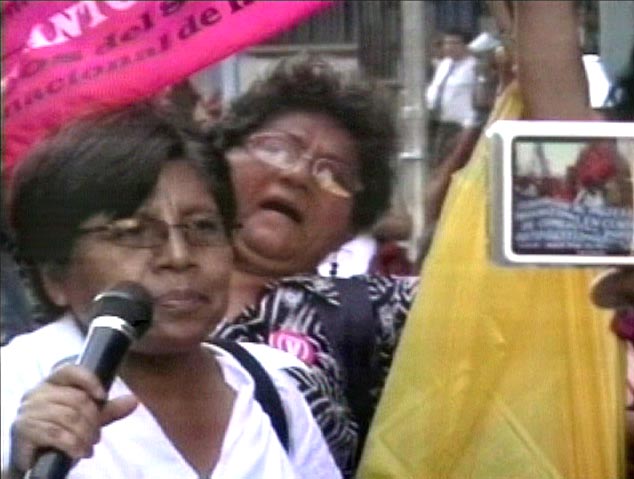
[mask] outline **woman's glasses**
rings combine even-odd
[[[321,189],[337,196],[344,197],[349,197],[363,189],[356,170],[350,165],[340,160],[328,157],[315,157],[307,154],[305,146],[297,139],[291,135],[280,132],[263,132],[251,135],[246,141],[244,146],[249,156],[253,159],[280,170],[286,170],[295,169],[299,164],[303,167],[308,165],[312,176]]]
[[[169,230],[173,228],[179,230],[188,244],[192,246],[223,246],[228,244],[228,238],[222,221],[218,217],[204,216],[194,216],[181,223],[170,224],[158,219],[147,217],[134,217],[119,219],[107,224],[93,227],[79,228],[81,234],[103,233],[107,240],[117,245],[134,248],[154,248],[164,245],[169,237]]]

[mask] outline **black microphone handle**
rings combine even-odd
[[[113,381],[119,367],[133,339],[130,334],[120,330],[116,330],[109,327],[95,327],[91,334],[82,354],[78,360],[78,364],[84,367],[97,376],[106,392],[108,391]]]
[[[126,332],[108,327],[97,326],[91,330],[82,354],[77,363],[94,373],[98,378],[107,392],[110,387],[120,364],[132,341],[131,337]],[[62,452],[52,449],[47,449],[40,453],[32,469],[26,474],[25,479],[65,479],[73,464],[72,459]],[[102,318],[95,318],[96,326]]]
[[[37,461],[33,467],[24,477],[24,479],[65,479],[73,464],[72,459],[67,455],[59,451],[52,449],[47,449],[39,455]]]

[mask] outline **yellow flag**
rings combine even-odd
[[[597,271],[581,269],[500,268],[488,260],[486,179],[490,160],[489,142],[481,138],[467,167],[454,176],[433,245],[423,267],[421,289],[411,311],[370,432],[358,475],[360,479],[611,479],[624,478],[624,352],[609,330],[609,313],[593,308],[589,298],[589,285]],[[519,119],[522,107],[517,84],[512,84],[498,102],[490,119]]]

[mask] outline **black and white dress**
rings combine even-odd
[[[357,446],[364,429],[359,435],[360,421],[351,411],[345,385],[346,374],[359,374],[359,371],[347,372],[335,352],[336,347],[327,331],[330,312],[345,308],[341,304],[341,295],[334,279],[313,275],[288,277],[268,285],[257,303],[246,308],[236,317],[222,323],[215,332],[215,336],[232,340],[264,343],[293,354],[309,366],[309,371],[291,368],[286,371],[296,382],[303,393],[324,436],[345,476],[351,476],[356,466]],[[363,275],[351,279],[364,282],[368,298],[358,298],[361,303],[365,302],[374,318],[360,318],[374,329],[372,371],[378,378],[368,392],[372,415],[380,394],[404,323],[418,287],[418,277],[391,277]],[[364,310],[353,305],[345,307],[350,311]]]

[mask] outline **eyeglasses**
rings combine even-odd
[[[252,135],[246,141],[245,148],[250,157],[267,165],[282,170],[289,170],[301,165],[309,164],[311,175],[321,189],[337,196],[344,197],[349,197],[363,189],[356,170],[349,164],[330,157],[311,157],[306,154],[305,147],[299,140],[290,135],[282,133],[265,132]]]
[[[134,217],[119,219],[108,224],[93,227],[79,228],[81,234],[103,233],[108,241],[118,245],[133,248],[155,248],[163,245],[169,239],[169,230],[172,228],[180,230],[187,243],[192,246],[223,246],[227,244],[228,240],[224,226],[219,218],[207,216],[194,216],[179,224],[169,224],[161,220],[148,217]]]

